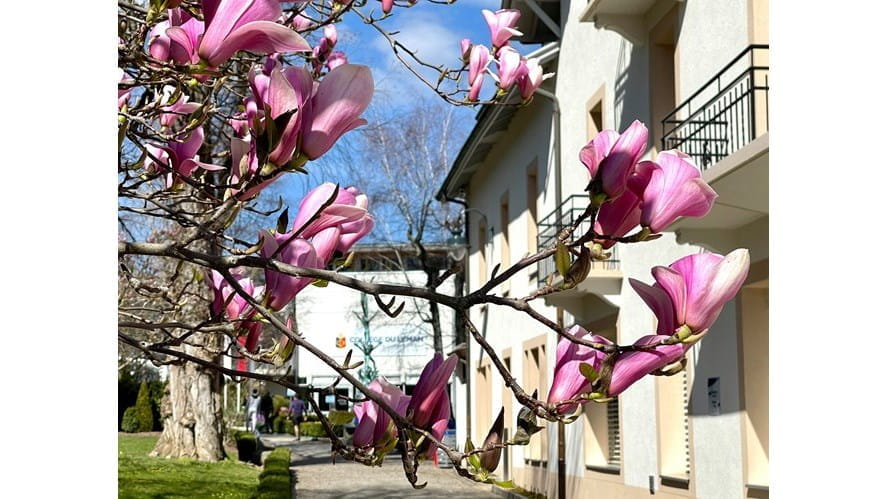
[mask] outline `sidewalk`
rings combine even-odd
[[[260,435],[263,444],[267,447],[289,447],[292,451],[292,468],[295,478],[295,489],[293,497],[304,499],[362,499],[366,497],[396,499],[405,497],[414,498],[436,498],[445,497],[449,499],[494,498],[499,496],[493,493],[490,485],[476,483],[460,477],[451,469],[438,469],[429,461],[421,461],[418,471],[419,483],[429,482],[425,489],[417,490],[412,488],[404,475],[400,456],[390,455],[381,466],[372,468],[345,460],[337,456],[334,465],[331,457],[329,441],[324,439],[313,441],[308,440],[296,441],[292,435]]]

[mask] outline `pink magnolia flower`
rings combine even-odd
[[[312,161],[325,154],[344,133],[368,123],[359,116],[368,106],[372,98],[374,85],[370,68],[361,65],[344,64],[330,71],[319,84],[311,102],[310,114],[303,116],[301,152]]]
[[[276,145],[268,155],[268,161],[279,166],[283,166],[290,162],[298,149],[302,126],[306,113],[310,112],[308,104],[314,86],[314,82],[309,71],[303,67],[289,67],[284,70],[278,67],[271,71],[270,84],[266,102],[272,120],[276,120],[286,113],[289,117],[283,130],[279,132],[279,137]]]
[[[321,268],[323,263],[318,260],[314,247],[310,243],[299,237],[294,238],[290,241],[291,233],[273,234],[263,230],[260,234],[263,242],[260,253],[263,258],[271,258],[281,245],[286,245],[274,259],[280,262],[299,267]],[[265,305],[275,311],[280,311],[305,287],[312,282],[312,278],[288,275],[269,269],[265,269],[266,290]]]
[[[334,68],[348,63],[347,57],[345,53],[341,51],[333,51],[327,58],[326,63],[325,63],[328,70],[336,69]]]
[[[494,48],[500,48],[506,45],[512,36],[520,36],[524,34],[514,28],[521,15],[520,11],[516,9],[501,9],[494,12],[484,9],[482,13],[487,23],[490,30],[492,44]]]
[[[183,94],[176,102],[159,108],[162,112],[159,120],[162,127],[172,128],[180,117],[186,116],[200,109],[201,105],[199,102],[189,102],[189,97]]]
[[[149,51],[156,59],[166,61],[171,60],[180,65],[197,64],[200,59],[197,49],[201,39],[204,35],[205,25],[203,21],[193,17],[186,11],[177,8],[169,10],[169,23],[163,31],[162,35],[157,32],[157,36],[153,40],[153,44],[149,45]]]
[[[292,25],[297,31],[302,32],[307,31],[313,23],[310,19],[306,18],[303,14],[298,14],[293,18]]]
[[[232,137],[231,144],[232,170],[228,182],[233,186],[228,189],[228,196],[237,196],[237,200],[246,201],[252,199],[263,189],[271,184],[282,176],[284,171],[280,171],[256,185],[245,188],[244,184],[254,178],[259,169],[256,147],[256,143],[248,134],[245,138]]]
[[[614,397],[622,393],[631,385],[648,374],[663,368],[680,360],[691,345],[674,344],[676,345],[662,345],[648,351],[634,351],[620,354],[615,363],[606,395]],[[670,338],[666,335],[648,335],[637,340],[633,345],[651,345]]]
[[[673,335],[677,329],[685,325],[694,333],[704,334],[715,321],[726,303],[736,295],[747,277],[750,263],[748,249],[737,249],[725,256],[712,253],[703,253],[690,255],[677,260],[668,267],[658,266],[651,269],[656,283],[651,286],[634,279],[629,279],[632,286],[654,313],[659,322],[657,332],[661,335]]]
[[[463,62],[468,62],[472,45],[470,39],[466,38],[463,38],[460,43],[461,53],[461,58]]]
[[[196,51],[200,58],[211,68],[218,67],[238,51],[243,50],[265,54],[307,51],[311,50],[310,46],[296,31],[275,22],[282,14],[279,0],[203,0],[202,4],[206,27],[205,32]],[[174,39],[173,35],[167,29],[167,34]]]
[[[470,88],[468,96],[468,100],[473,102],[478,100],[480,93],[482,89],[484,78],[484,73],[480,73],[473,83]]]
[[[643,198],[640,223],[655,233],[661,232],[681,216],[701,217],[706,215],[711,209],[717,196],[715,192],[701,177],[700,170],[688,160],[689,156],[677,150],[661,152],[655,161],[642,161],[637,166],[637,175],[649,179],[641,189],[635,189],[637,195]]]
[[[509,46],[505,46],[498,51],[498,67],[499,87],[504,90],[510,89],[527,71],[525,60],[516,50]]]
[[[333,202],[321,211],[319,216],[315,216],[324,204],[329,201],[336,189],[336,185],[328,182],[313,189],[301,202],[292,227],[292,231],[300,231],[298,236],[309,240],[316,250],[318,259],[324,266],[331,260],[335,253],[346,254],[357,241],[370,232],[374,225],[374,219],[368,212],[368,198],[355,187],[339,189]]]
[[[447,385],[458,361],[458,357],[454,354],[450,355],[445,362],[441,353],[436,353],[423,370],[415,387],[406,412],[407,416],[417,426],[429,431],[438,439],[442,438],[450,417],[449,397],[447,391]],[[427,451],[428,456],[432,456],[437,446],[432,443]]]
[[[595,223],[595,230],[597,234],[615,237],[625,237],[633,229],[639,225],[641,217],[641,201],[631,190],[627,190],[617,198],[603,203],[599,209]],[[600,243],[603,249],[612,248],[617,242],[611,239],[595,239],[595,242]]]
[[[382,11],[386,14],[390,13],[394,5],[394,0],[381,0],[382,6]]]
[[[647,145],[647,128],[640,122],[636,120],[620,135],[612,130],[606,130],[602,132],[585,146],[580,152],[580,159],[589,171],[592,181],[600,179],[605,193],[612,199],[617,198],[625,191],[629,176],[633,173],[636,166]]]
[[[525,101],[531,98],[534,93],[541,85],[543,81],[553,76],[554,73],[543,74],[543,70],[537,59],[527,59],[526,64],[526,72],[518,79],[517,83],[523,100]]]
[[[480,45],[475,45],[470,52],[469,75],[469,85],[473,86],[477,78],[483,74],[486,70],[490,60],[490,53],[486,46]]]
[[[557,348],[553,379],[548,396],[547,403],[552,404],[572,399],[579,395],[590,392],[591,382],[581,374],[579,368],[580,364],[585,363],[590,365],[600,373],[605,355],[604,353],[589,347],[572,342],[565,338],[560,338]],[[577,338],[582,338],[589,335],[588,331],[577,325],[571,328],[567,333]],[[559,406],[557,410],[558,414],[570,414],[579,406],[577,403]],[[607,344],[613,343],[603,337],[591,334],[588,339],[592,341]]]
[[[211,305],[212,316],[220,316],[224,311],[224,316],[230,320],[236,320],[248,316],[248,311],[252,308],[248,303],[245,298],[238,294],[234,288],[229,284],[219,272],[212,270],[209,276],[205,279],[213,292],[213,301]],[[244,277],[241,271],[232,270],[231,274],[242,288],[253,297],[260,295],[264,288],[261,286],[255,287],[250,277]]]
[[[181,177],[190,178],[198,167],[208,170],[220,170],[225,168],[219,166],[200,162],[197,158],[198,152],[204,141],[203,127],[197,127],[183,142],[171,141],[163,146],[147,145],[146,149],[149,154],[145,162],[145,168],[150,172],[158,171],[167,173],[166,182],[167,188],[173,188],[181,183]]]
[[[366,451],[372,449],[374,453],[383,453],[392,448],[396,442],[397,436],[396,429],[389,415],[375,402],[369,400],[355,404],[354,409],[358,422],[354,432],[353,444],[357,447]],[[411,397],[406,395],[397,387],[389,383],[383,378],[379,378],[370,383],[368,388],[381,396],[384,402],[396,411],[399,415],[404,416]]]

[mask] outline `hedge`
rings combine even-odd
[[[262,471],[259,476],[259,482],[256,493],[253,497],[256,499],[267,499],[287,497],[291,496],[293,486],[289,469],[291,458],[291,453],[290,449],[284,448],[277,448],[272,451],[266,459]]]
[[[318,422],[302,422],[300,425],[301,436],[306,437],[325,437],[327,436],[322,427],[322,423]]]
[[[290,435],[294,434],[294,425],[291,419],[287,416],[278,416],[273,419],[273,423],[272,428],[275,433],[285,433]]]
[[[256,437],[252,432],[244,431],[238,431],[234,433],[234,437],[238,453],[238,460],[246,462],[254,462],[256,457],[257,443]]]

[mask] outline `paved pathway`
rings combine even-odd
[[[429,485],[420,490],[413,489],[404,476],[400,457],[395,455],[389,456],[381,467],[370,467],[337,458],[334,465],[330,456],[330,443],[324,440],[295,442],[295,438],[283,435],[261,436],[265,446],[285,446],[291,448],[296,479],[294,497],[301,499],[316,499],[413,498],[440,498],[445,497],[449,499],[492,498],[500,497],[492,492],[490,485],[475,483],[457,476],[453,469],[437,469],[432,462],[422,461],[418,470],[419,482],[427,481]]]

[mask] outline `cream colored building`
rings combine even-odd
[[[660,150],[677,148],[689,153],[719,197],[707,218],[678,220],[658,241],[620,246],[610,261],[596,263],[589,277],[576,288],[532,302],[537,311],[568,326],[575,323],[624,344],[655,331],[655,317],[628,284],[628,277],[652,283],[651,268],[703,250],[724,254],[740,246],[750,249],[752,266],[741,294],[727,305],[708,335],[690,351],[687,371],[674,377],[646,377],[609,404],[587,404],[584,416],[564,429],[566,498],[659,497],[737,498],[769,496],[768,423],[768,183],[769,161],[768,112],[768,0],[598,0],[584,1],[503,0],[502,7],[521,9],[521,42],[541,44],[533,53],[555,77],[547,81],[528,107],[484,107],[439,193],[440,199],[457,198],[467,203],[469,261],[467,266],[469,291],[479,288],[496,264],[506,266],[550,243],[553,235],[586,207],[587,171],[578,159],[579,150],[602,129],[624,130],[635,118],[646,123],[651,134],[646,158],[654,159]],[[470,316],[526,391],[546,396],[555,360],[556,336],[521,313],[492,306],[473,309]],[[468,411],[456,411],[459,428],[469,427],[474,442],[481,441],[500,407],[504,407],[510,434],[519,405],[475,342],[469,352]],[[558,498],[558,431],[553,423],[527,447],[511,447],[500,473],[523,487]],[[554,269],[549,261],[518,273],[497,292],[513,297],[526,296]]]

